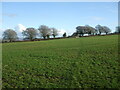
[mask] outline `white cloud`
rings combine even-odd
[[[18,24],[13,30],[15,30],[20,37],[23,30],[26,30],[26,27],[24,25],[21,24]],[[2,37],[3,32],[7,29],[10,29],[8,26],[7,28],[0,28],[0,37]],[[12,29],[12,28],[11,29]]]
[[[22,38],[22,34],[23,30],[26,30],[26,27],[24,25],[20,24],[19,24],[15,27],[15,31],[16,31],[19,38]]]
[[[65,29],[58,29],[58,32],[61,37],[66,31]]]
[[[4,13],[1,15],[6,16],[12,18],[17,16],[17,14],[11,13]]]
[[[94,20],[99,21],[105,19],[102,17],[97,17],[95,16],[91,18]]]
[[[25,25],[19,24],[15,27],[15,31],[19,33],[20,31],[20,33],[24,30],[26,30],[26,27],[24,26]]]

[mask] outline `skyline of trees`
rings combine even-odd
[[[101,33],[106,33],[106,36],[110,31],[111,33],[111,29],[109,27],[105,26],[98,25],[95,27],[96,29],[99,33],[101,36]]]
[[[27,29],[23,31],[22,34],[24,37],[24,39],[27,39],[31,40],[35,39],[39,34],[41,36],[45,39],[49,39],[51,35],[53,38],[57,38],[55,37],[59,35],[59,34],[57,29],[53,27],[51,28],[45,25],[40,25],[38,29],[32,28],[34,27],[26,28]],[[87,25],[83,26],[78,26],[77,25],[76,30],[71,36],[77,36],[81,37],[79,36],[84,36],[84,34],[93,35],[101,35],[103,33],[107,34],[106,35],[111,32],[111,29],[110,28],[106,26],[96,25],[95,28],[91,26]],[[3,40],[7,40],[7,39],[11,41],[9,42],[16,41],[14,40],[18,39],[17,34],[15,31],[15,30],[12,29],[8,29],[4,31],[3,34]],[[120,26],[117,26],[115,32],[113,33],[120,33]],[[62,37],[66,37],[67,36],[65,31],[62,36]]]
[[[95,28],[88,25],[84,25],[86,26],[77,26],[76,28],[76,32],[74,32],[72,36],[84,36],[84,34],[93,35],[101,35],[103,33],[107,34],[106,35],[111,32],[111,29],[109,27],[105,26],[103,26],[99,25],[95,26]]]

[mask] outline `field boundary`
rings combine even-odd
[[[21,42],[27,42],[38,41],[42,41],[53,40],[60,39],[73,38],[81,38],[90,37],[103,36],[116,35],[120,35],[120,34],[108,34],[106,35],[95,35],[85,36],[77,37],[75,36],[71,37],[73,36],[63,37],[54,38],[44,39],[36,39],[38,38],[31,40],[23,40],[21,41],[19,40],[11,42],[1,42],[4,43],[8,43]]]

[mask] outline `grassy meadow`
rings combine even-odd
[[[70,38],[55,40],[40,41],[26,42],[4,43],[2,45],[3,52],[2,53],[2,82],[3,88],[119,88],[120,86],[118,77],[120,76],[119,66],[118,59],[118,35],[110,35],[106,36],[85,37],[77,38]]]

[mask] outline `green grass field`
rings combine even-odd
[[[120,86],[118,77],[120,76],[119,66],[118,59],[118,36],[116,35],[111,35],[107,36],[101,36],[89,37],[75,38],[71,38],[55,40],[41,41],[27,42],[5,43],[2,45],[3,51],[2,58],[2,74],[3,88],[119,88]]]

